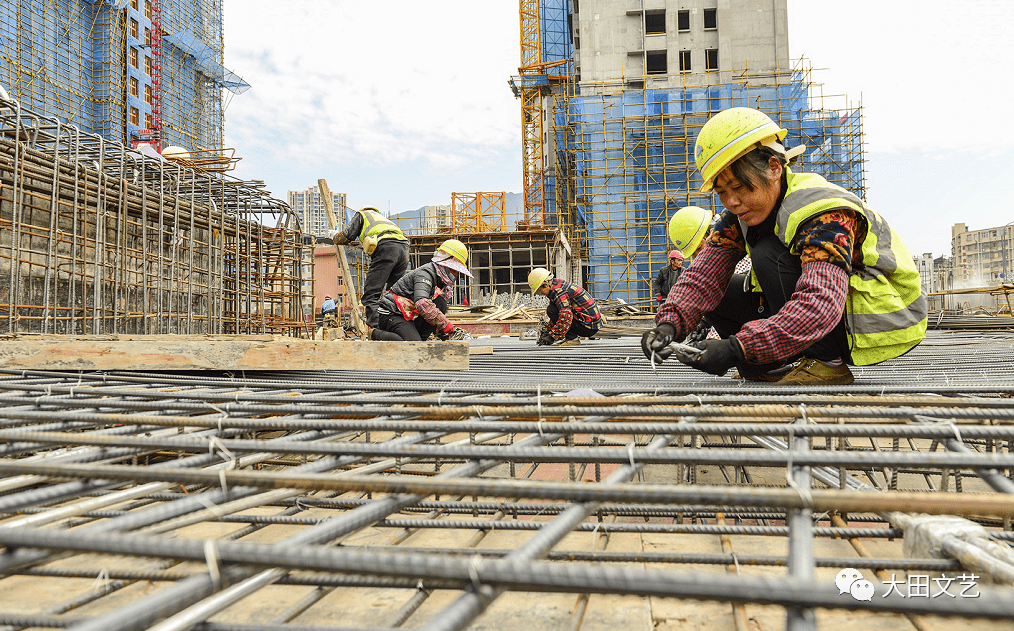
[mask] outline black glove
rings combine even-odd
[[[702,318],[695,330],[688,335],[684,343],[688,345],[694,345],[707,339],[707,337],[711,329],[711,325],[707,320]]]
[[[676,333],[675,327],[672,323],[664,322],[654,328],[647,331],[642,335],[641,342],[642,349],[646,357],[651,361],[654,354],[654,361],[659,362],[663,361],[669,357],[673,351],[668,346],[673,340]]]
[[[455,326],[449,323],[444,329],[436,332],[436,333],[440,340],[444,341],[448,341],[457,330]]]
[[[676,351],[677,358],[687,365],[710,374],[721,376],[730,368],[738,364],[746,362],[742,347],[734,335],[728,338],[719,340],[705,340],[692,345],[702,350],[700,354],[692,356]]]
[[[555,341],[554,337],[547,333],[542,333],[539,337],[536,343],[541,346],[546,345],[552,345]]]

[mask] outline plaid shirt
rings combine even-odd
[[[856,232],[865,237],[864,226],[858,226],[853,211],[836,209],[809,220],[797,232],[794,245],[801,246],[802,273],[791,297],[776,315],[747,322],[736,335],[744,348],[747,361],[758,364],[779,361],[798,354],[830,332],[842,317],[849,288],[848,281]],[[670,322],[676,327],[675,339],[681,340],[695,328],[702,316],[716,308],[721,301],[737,263],[745,256],[745,245],[735,217],[725,212],[690,268],[684,272],[666,301],[656,313],[655,323]]]
[[[555,339],[563,339],[570,328],[574,317],[594,328],[598,328],[601,317],[601,312],[594,300],[582,287],[570,283],[562,279],[554,279],[547,297],[559,308],[559,316],[557,322],[546,331]]]

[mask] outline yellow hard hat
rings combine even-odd
[[[528,274],[528,283],[532,291],[535,292],[549,279],[553,277],[553,274],[548,270],[544,268],[535,268]]]
[[[687,206],[677,211],[670,219],[668,225],[668,236],[676,248],[685,256],[693,254],[708,233],[713,216],[713,211],[694,206]]]
[[[466,246],[460,241],[456,239],[450,239],[443,242],[436,250],[446,253],[454,258],[464,265],[467,265],[468,252]]]
[[[777,143],[777,149],[782,153],[786,152],[780,144],[787,134],[787,130],[778,126],[767,114],[755,109],[743,107],[736,107],[719,112],[705,124],[698,135],[695,147],[695,158],[697,167],[704,181],[700,191],[706,193],[712,190],[716,177],[726,168],[741,157],[760,145],[773,145]]]

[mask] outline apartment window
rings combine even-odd
[[[138,10],[138,0],[131,0],[131,5],[132,7],[135,11]]]
[[[151,4],[150,0],[144,0],[144,16],[150,18],[151,16]]]
[[[713,9],[704,9],[703,13],[704,21],[704,29],[707,30],[713,29],[717,29],[717,9],[711,8]]]
[[[145,102],[150,105],[152,102],[152,89],[150,85],[145,85]]]
[[[679,31],[690,31],[690,12],[687,10],[679,10],[678,15],[677,25]]]
[[[667,55],[666,51],[651,51],[646,53],[646,74],[663,74],[667,73]]]
[[[150,113],[145,113],[145,129],[150,130],[152,129],[152,121]]]
[[[706,70],[718,70],[718,49],[709,49],[705,51],[705,66]]]
[[[687,50],[679,51],[680,72],[691,72],[691,51]]]
[[[134,77],[130,77],[129,81],[130,87],[130,92],[131,96],[135,97],[139,97],[139,83],[138,79]]]
[[[151,64],[151,59],[149,56],[145,56],[144,63],[144,68],[147,75],[151,77],[152,73]]]
[[[130,51],[130,62],[132,67],[138,68],[138,53],[137,49],[131,48]]]
[[[666,32],[665,25],[665,13],[663,10],[662,12],[646,13],[644,17],[645,21],[645,34],[663,34]]]
[[[135,40],[138,39],[139,31],[139,24],[136,19],[130,18],[130,34]]]
[[[149,28],[145,28],[144,31],[145,38],[144,41],[146,46],[150,47],[151,45],[151,32]]]
[[[139,125],[139,112],[138,108],[134,107],[130,107],[130,123],[135,126]]]

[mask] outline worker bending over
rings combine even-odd
[[[682,253],[678,250],[672,250],[668,256],[668,264],[660,269],[652,283],[653,292],[658,303],[664,303],[666,297],[671,289],[675,284],[683,270],[682,266],[684,259]]]
[[[326,316],[331,312],[332,316],[336,308],[335,303],[330,295],[325,295],[325,298],[322,304],[321,309],[322,316]]]
[[[546,312],[548,320],[542,324],[537,345],[549,345],[558,341],[594,336],[601,326],[601,313],[593,298],[581,287],[570,283],[562,279],[554,278],[551,272],[544,268],[535,268],[529,273],[528,282],[533,292],[550,297]]]
[[[372,327],[378,327],[377,304],[382,292],[405,274],[409,266],[409,241],[396,224],[385,217],[374,207],[364,207],[356,212],[354,217],[343,231],[334,230],[328,233],[336,245],[349,245],[357,240],[371,260],[369,265],[362,289],[362,301],[366,323]]]
[[[444,340],[449,340],[456,330],[446,316],[448,301],[452,298],[455,282],[462,275],[473,278],[467,267],[467,250],[461,241],[451,238],[440,245],[429,263],[425,264],[401,277],[390,289],[381,295],[378,305],[378,326],[371,332],[371,339],[397,341],[423,341],[433,333]]]
[[[912,257],[898,234],[860,198],[814,174],[792,173],[787,166],[804,148],[785,149],[781,143],[787,134],[765,114],[751,108],[735,108],[718,113],[702,128],[695,146],[696,163],[704,181],[701,192],[715,191],[724,207],[702,248],[656,315],[657,326],[641,336],[644,354],[658,363],[674,353],[687,365],[719,376],[735,365],[741,378],[795,384],[848,384],[854,380],[848,365],[871,365],[906,353],[924,338],[927,325],[926,300]],[[668,345],[693,330],[704,314],[723,339],[695,343],[700,353],[677,352]],[[754,264],[749,276],[732,274],[737,262],[748,254]]]

